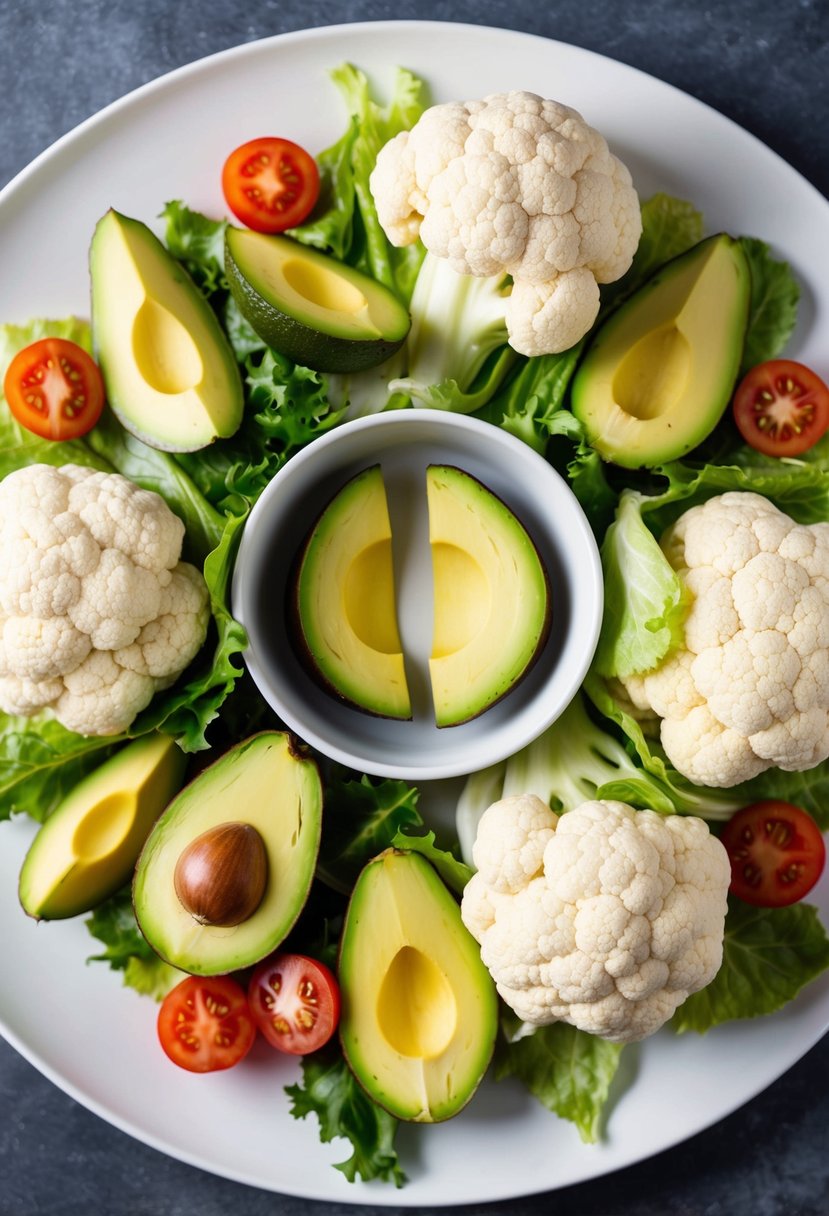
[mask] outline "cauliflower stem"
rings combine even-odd
[[[729,791],[694,788],[686,782],[673,782],[668,766],[661,766],[644,747],[652,772],[646,768],[640,755],[638,764],[622,743],[589,716],[583,694],[579,694],[557,721],[529,745],[505,761],[468,776],[456,807],[456,828],[464,860],[471,865],[473,845],[481,817],[488,806],[499,799],[521,793],[534,793],[557,812],[570,811],[588,799],[607,798],[622,800],[637,807],[650,808],[664,814],[682,813],[699,815],[711,819],[727,819],[743,803]],[[617,713],[611,696],[595,683],[589,686],[603,714]]]
[[[445,259],[427,253],[417,279],[411,303],[412,327],[405,346],[407,374],[389,382],[389,392],[406,394],[415,404],[467,413],[480,409],[492,396],[517,358],[516,352],[509,346],[505,310],[511,289],[508,276],[504,274],[482,277],[456,273]]]

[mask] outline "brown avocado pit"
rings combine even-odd
[[[252,825],[238,822],[228,822],[212,828],[195,838],[181,853],[174,871],[175,891],[182,905],[198,923],[228,927],[235,926],[249,919],[261,904],[268,880],[267,851],[261,835]]]

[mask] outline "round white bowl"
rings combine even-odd
[[[603,587],[598,550],[587,520],[565,481],[533,449],[496,426],[456,414],[408,409],[364,417],[333,429],[291,458],[261,495],[246,525],[237,558],[232,585],[233,611],[248,633],[247,666],[262,695],[286,725],[303,740],[327,756],[363,773],[415,780],[431,780],[470,773],[509,756],[534,739],[562,713],[581,684],[595,650],[602,616]],[[506,502],[529,532],[547,569],[551,584],[552,626],[548,640],[532,669],[504,698],[476,718],[455,727],[438,729],[432,715],[427,668],[432,626],[432,578],[425,482],[426,467],[435,463],[454,464],[470,473]],[[402,722],[371,716],[328,695],[308,675],[293,648],[288,629],[287,600],[289,575],[300,545],[323,508],[349,478],[378,461],[383,469],[392,524],[398,618],[413,706],[413,720]]]

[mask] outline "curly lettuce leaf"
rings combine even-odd
[[[125,888],[98,906],[85,923],[90,934],[105,946],[103,951],[89,957],[88,962],[106,962],[111,969],[122,972],[124,985],[160,1001],[172,987],[183,978],[183,973],[162,960],[150,947],[138,928],[133,909],[130,888]]]
[[[332,888],[345,894],[350,893],[361,870],[368,861],[391,846],[397,832],[406,825],[423,828],[423,820],[417,808],[418,790],[401,780],[388,779],[377,781],[364,774],[359,780],[334,780],[327,783],[325,791],[325,817],[317,870],[318,877]]]
[[[406,1179],[394,1147],[394,1141],[399,1124],[396,1119],[373,1101],[358,1083],[348,1067],[338,1045],[330,1044],[321,1050],[301,1059],[302,1082],[286,1087],[286,1092],[291,1100],[290,1113],[299,1120],[312,1113],[317,1116],[321,1140],[326,1143],[338,1137],[348,1140],[352,1147],[352,1155],[335,1166],[352,1183],[359,1176],[365,1183],[374,1180],[391,1181],[398,1187],[404,1186]]]
[[[401,131],[411,129],[426,107],[425,82],[406,69],[397,68],[389,103],[384,107],[374,101],[365,73],[345,62],[330,73],[344,101],[350,117],[349,126],[341,139],[318,157],[321,181],[320,201],[307,222],[289,231],[289,235],[302,242],[331,253],[375,278],[409,301],[425,250],[420,242],[401,248],[392,246],[380,225],[369,185],[369,179],[381,147]]]
[[[124,429],[112,414],[107,412],[84,440],[93,452],[102,457],[110,466],[142,488],[159,494],[186,525],[185,555],[199,563],[220,544],[226,520],[207,500],[176,459],[170,454],[149,446]]]
[[[166,204],[160,216],[165,222],[164,241],[170,253],[181,262],[203,294],[209,298],[218,293],[228,292],[224,263],[224,245],[226,232],[229,225],[227,220],[213,220],[193,210],[177,199]]]
[[[730,901],[725,927],[723,963],[714,980],[705,988],[689,997],[674,1015],[671,1025],[678,1034],[693,1031],[702,1034],[723,1022],[772,1014],[793,999],[801,989],[829,967],[829,940],[814,907],[801,903],[781,908],[757,908],[734,899]]]
[[[432,864],[445,884],[460,896],[474,871],[469,866],[455,857],[454,853],[437,845],[434,830],[412,833],[400,828],[392,841],[392,846],[397,849],[417,852]]]
[[[602,1117],[619,1064],[622,1045],[608,1042],[563,1022],[537,1028],[533,1033],[509,1040],[517,1020],[510,1014],[506,1016],[507,1041],[499,1041],[496,1051],[495,1066],[496,1080],[515,1075],[546,1108],[575,1124],[581,1138],[585,1143],[595,1143],[600,1137]]]
[[[640,286],[666,263],[686,252],[704,238],[703,215],[690,202],[662,193],[657,193],[642,204],[642,235],[630,269],[617,285],[612,285],[611,291],[620,290],[626,295]]]
[[[749,266],[751,285],[750,308],[740,374],[745,374],[751,367],[777,356],[784,348],[790,338],[795,326],[800,295],[800,287],[787,263],[773,258],[768,244],[755,238],[741,237],[739,241]]]

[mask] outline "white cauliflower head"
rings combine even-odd
[[[429,252],[447,259],[456,273],[479,276],[509,273],[515,281],[505,314],[512,347],[526,355],[558,352],[576,344],[592,325],[599,309],[599,284],[617,280],[629,267],[641,235],[641,212],[629,171],[609,150],[605,139],[574,110],[526,91],[492,94],[480,101],[446,103],[429,108],[410,131],[401,132],[381,149],[369,182],[381,224],[393,245],[408,245],[420,237]]]
[[[208,593],[203,578],[194,567],[179,561],[185,528],[159,495],[141,489],[124,477],[75,466],[34,465],[17,470],[0,482],[0,708],[7,713],[29,715],[50,709],[67,728],[86,735],[109,735],[125,730],[158,690],[171,684],[204,643],[209,616]]]
[[[689,595],[690,605],[685,623],[684,644],[652,672],[622,681],[635,707],[661,717],[661,741],[673,765],[696,784],[731,787],[774,766],[795,772],[809,769],[829,757],[829,522],[800,526],[761,495],[731,491],[685,512],[662,539],[662,547]]]
[[[589,801],[559,817],[535,795],[516,795],[492,804],[481,818],[473,851],[477,871],[464,890],[461,912],[464,923],[481,946],[481,955],[503,1000],[528,1024],[543,1025],[561,1020],[611,1041],[632,1043],[657,1031],[690,994],[708,985],[720,968],[731,870],[726,851],[701,819],[636,810],[618,801]]]

